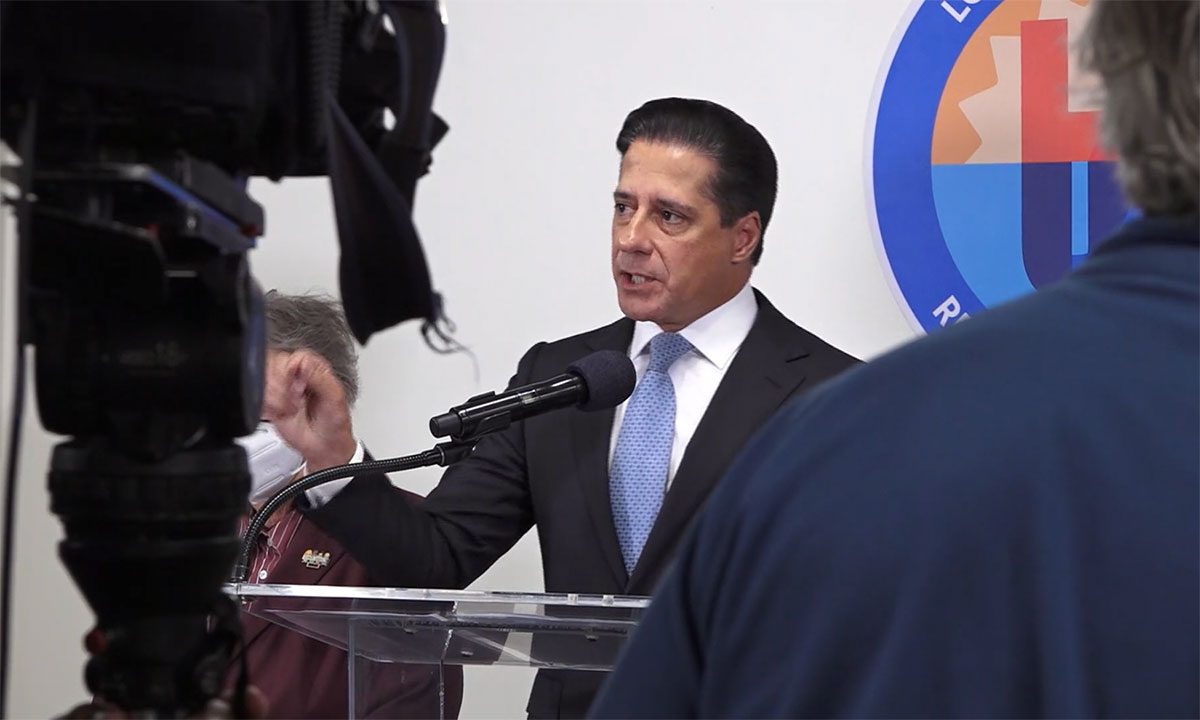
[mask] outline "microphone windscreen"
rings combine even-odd
[[[632,363],[627,354],[614,350],[601,350],[586,356],[567,367],[567,371],[579,375],[584,381],[588,390],[586,400],[579,404],[579,408],[586,411],[602,410],[617,406],[631,395],[636,383],[636,372]]]

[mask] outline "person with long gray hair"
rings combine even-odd
[[[840,376],[788,407],[752,441],[710,501],[592,711],[595,717],[1197,717],[1200,713],[1200,462],[1200,12],[1196,1],[1096,0],[1080,50],[1083,63],[1098,75],[1102,89],[1102,135],[1117,158],[1122,192],[1140,211],[1061,282],[922,339]]]

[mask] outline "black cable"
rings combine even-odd
[[[288,486],[274,495],[254,513],[243,536],[241,548],[231,578],[231,582],[245,582],[248,577],[250,556],[257,538],[268,520],[279,508],[306,490],[331,481],[361,474],[394,472],[433,465],[446,466],[461,459],[470,453],[475,443],[475,439],[444,442],[427,451],[414,455],[382,460],[377,460],[331,467],[312,474]]]
[[[21,132],[18,150],[22,164],[19,182],[17,208],[17,240],[16,299],[17,329],[15,341],[14,391],[5,482],[3,549],[0,559],[0,717],[8,717],[7,708],[11,632],[12,566],[15,520],[17,473],[26,379],[26,363],[25,344],[30,341],[30,333],[27,302],[27,283],[31,258],[29,245],[30,211],[34,159],[33,152],[37,112],[36,100],[28,104],[25,124]]]

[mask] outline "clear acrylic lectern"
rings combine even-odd
[[[612,668],[621,647],[650,601],[645,597],[580,594],[545,594],[242,583],[228,585],[226,590],[244,603],[243,607],[251,614],[348,651],[348,718],[361,718],[372,691],[373,666],[379,662],[430,665],[516,665],[541,668],[604,670]]]

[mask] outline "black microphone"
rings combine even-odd
[[[566,373],[546,380],[511,389],[499,394],[492,392],[474,397],[446,413],[430,418],[430,430],[434,437],[451,437],[457,440],[476,437],[508,427],[512,422],[553,410],[577,405],[586,412],[614,407],[629,397],[636,383],[636,371],[626,354],[613,350],[603,350],[590,354],[568,366]]]

